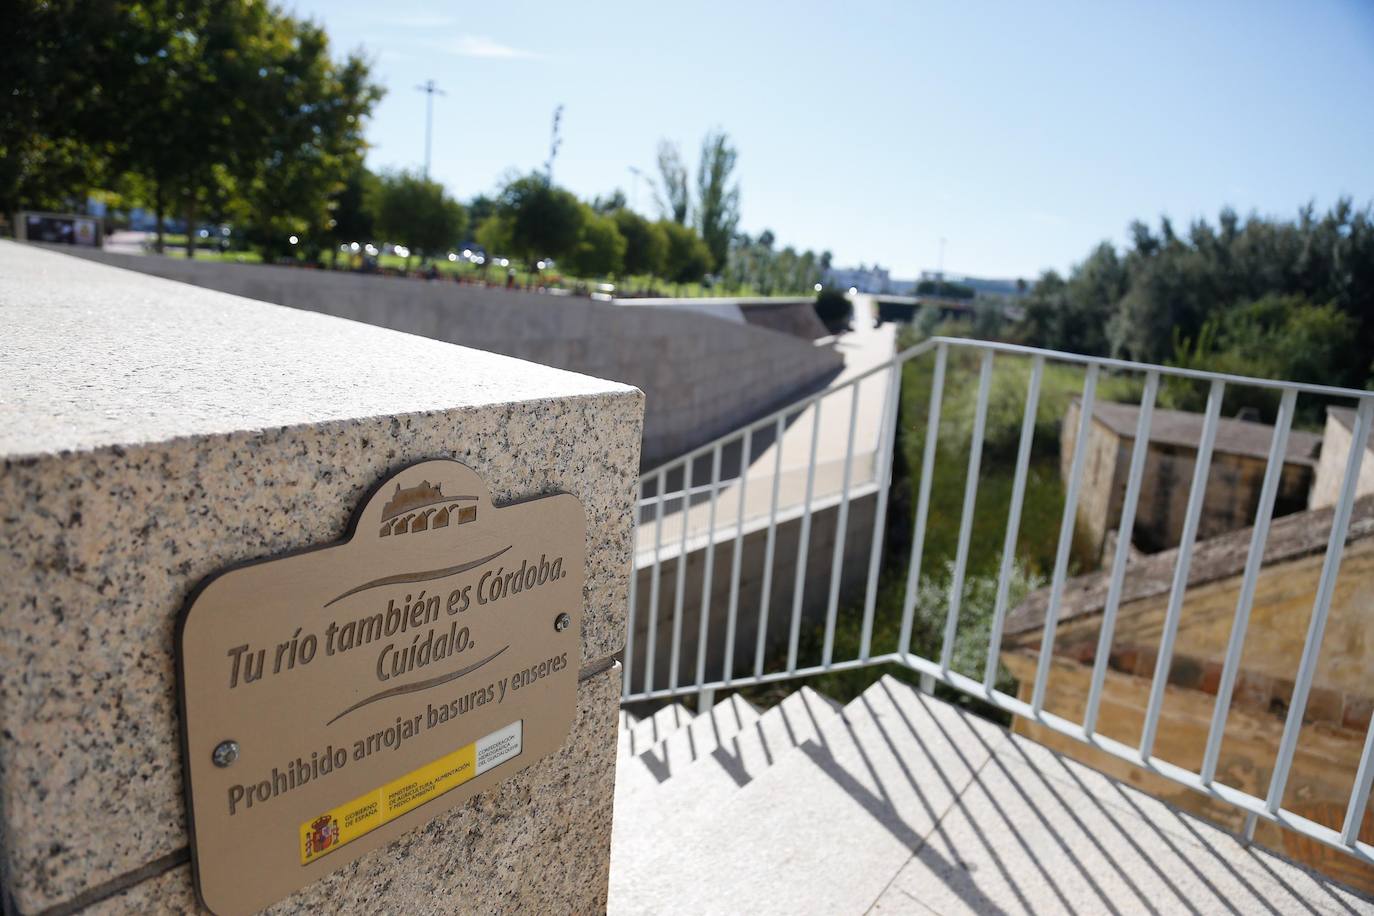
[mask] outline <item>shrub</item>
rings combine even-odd
[[[815,307],[816,315],[831,333],[839,333],[850,328],[852,305],[846,295],[836,289],[824,288],[817,296]]]

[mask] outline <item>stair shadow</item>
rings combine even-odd
[[[722,745],[711,754],[720,766],[739,788],[747,785],[753,778],[744,767],[740,745],[741,735],[737,735],[730,741],[735,750],[733,754]],[[789,742],[781,749],[801,747],[804,743],[793,723],[794,715],[784,706],[779,704],[776,709],[786,731]],[[752,725],[758,737],[759,746],[765,758],[765,769],[774,765],[776,759],[761,718]],[[821,735],[821,723],[816,717],[812,707],[812,701],[801,694],[802,710],[811,723],[813,734]]]
[[[914,853],[925,845],[925,838],[898,814],[868,753],[853,733],[853,726],[849,717],[842,711],[839,718],[851,736],[851,742],[878,789],[877,795],[857,781],[835,757],[822,733],[819,741],[807,741],[799,747],[820,770],[830,778],[900,842]],[[1001,913],[1001,909],[975,887],[953,887],[954,892],[977,913]],[[883,736],[891,748],[916,796],[933,822],[938,826],[940,817],[884,731]],[[952,870],[959,864],[946,861],[936,850],[930,849],[930,855]],[[874,722],[878,721],[867,698],[861,695],[858,700],[864,704]]]
[[[732,700],[722,701],[707,712],[688,720],[679,730],[685,731],[685,739],[688,745],[687,759],[681,763],[682,768],[689,767],[704,756],[698,749],[697,738],[693,725],[706,718],[715,737],[716,750],[711,755],[719,754],[726,740],[721,733],[720,717],[733,716],[737,727],[736,732],[745,727],[740,718],[738,708]],[[667,743],[677,732],[673,732],[644,752],[633,756],[638,759],[660,784],[674,776]]]
[[[1215,852],[1211,855],[1238,883],[1242,884],[1254,899],[1255,905],[1270,913],[1288,912],[1288,904],[1314,914],[1321,913],[1260,856],[1247,848],[1247,857],[1287,891],[1289,897],[1283,908],[1275,906],[1227,857]],[[1222,897],[1222,892],[1198,870],[1193,858],[1175,844],[1168,831],[1161,828],[1153,817],[1147,814],[1116,779],[1103,774],[1123,807],[1144,824],[1165,844],[1213,891],[1218,903],[1233,912],[1241,912]],[[1117,822],[1111,811],[1116,805],[1104,803],[1082,780],[1081,776],[1073,770],[1059,753],[1050,751],[1065,781],[1071,782],[1082,790],[1099,810],[1130,840],[1130,836]],[[1165,801],[1155,799],[1179,816],[1177,822],[1202,848],[1211,851],[1211,843],[1191,824],[1191,816]],[[1351,914],[1359,912],[1333,890],[1330,880],[1309,869],[1304,869],[1329,897],[1332,902]],[[1013,742],[1012,747],[1029,766],[1034,767],[1023,748]]]

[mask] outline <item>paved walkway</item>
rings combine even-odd
[[[852,499],[875,491],[884,404],[891,374],[881,371],[858,383],[858,401],[849,387],[821,399],[819,432],[814,405],[787,422],[780,442],[771,425],[756,429],[743,484],[739,482],[740,447],[722,450],[721,486],[717,497],[715,530],[717,542],[732,537],[741,518],[746,532],[766,525],[772,508],[775,476],[777,481],[777,516],[781,521],[799,514],[806,503],[807,474],[814,434],[817,466],[812,484],[812,508],[841,499],[850,422],[854,421],[853,456],[850,463],[850,495]],[[856,295],[853,329],[837,338],[834,347],[846,357],[843,371],[831,384],[833,388],[890,359],[895,350],[896,328],[892,323],[874,327],[875,307],[871,296]],[[704,543],[711,528],[709,491],[695,495],[687,517],[686,543],[688,551]],[[680,501],[671,499],[664,505],[661,557],[675,556],[684,542]],[[656,527],[652,508],[641,521],[637,537],[637,566],[652,564]],[[705,488],[711,483],[712,465],[710,454],[693,461],[692,488]],[[667,493],[680,492],[683,477],[676,472],[668,477]]]

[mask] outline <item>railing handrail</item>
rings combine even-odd
[[[655,523],[648,615],[642,691],[633,686],[637,569],[631,579],[624,699],[628,701],[670,698],[896,662],[926,677],[1245,811],[1247,838],[1259,819],[1278,824],[1374,865],[1374,846],[1358,839],[1374,778],[1374,720],[1370,724],[1340,829],[1327,828],[1282,806],[1320,654],[1356,498],[1360,469],[1374,426],[1374,391],[1269,379],[1077,354],[1001,342],[934,336],[658,466],[640,478],[634,521],[652,506]],[[1130,547],[1130,535],[1122,536],[1113,554],[1082,723],[1072,721],[1045,710],[1057,621],[1062,608],[1099,377],[1104,369],[1144,374],[1135,438],[1126,439],[1132,458],[1118,526],[1133,525],[1160,379],[1170,377],[1208,382],[1209,387],[1175,565],[1149,686],[1149,700],[1137,746],[1101,735],[1097,721]],[[1350,400],[1357,406],[1298,669],[1267,790],[1261,796],[1217,781],[1217,762],[1270,527],[1298,394]],[[1223,400],[1228,384],[1282,392],[1215,702],[1201,765],[1196,772],[1156,756],[1154,747],[1190,576],[1190,563],[1200,531]],[[1031,451],[1041,373],[1047,360],[1086,366],[1048,600],[1037,645],[1038,659],[1028,702],[995,687],[995,677]],[[991,630],[979,681],[951,668],[965,578],[995,355],[1029,357],[1031,362]],[[945,378],[955,348],[982,352],[961,515],[937,659],[912,652],[910,642],[918,597]],[[896,651],[871,653],[878,579],[903,367],[910,359],[935,351],[915,519]],[[833,658],[840,574],[843,566],[861,382],[887,372],[873,476],[864,486],[875,494],[857,657]],[[753,672],[736,677],[733,668],[749,465],[760,457],[754,432],[771,428],[773,473],[758,603]],[[709,528],[691,534],[692,551],[706,547],[694,682],[678,684],[691,515],[683,511],[676,554],[664,557],[664,504],[675,500],[686,510],[696,495],[710,493]],[[813,513],[838,505],[825,603],[822,665],[802,665],[798,648]],[[785,670],[766,670],[764,663],[778,526],[796,520],[799,532],[792,576]],[[850,390],[842,492],[817,493],[815,485],[824,401]],[[734,542],[723,676],[708,678],[705,661],[715,546]],[[788,470],[806,472],[805,496],[779,517],[779,486],[787,421],[812,412],[814,426],[800,438],[809,440],[809,460]],[[661,575],[666,580],[664,559],[673,563],[672,650],[666,688],[654,676]],[[735,528],[718,541],[717,500],[729,488],[736,489]],[[735,441],[743,442],[738,475],[721,480],[722,449]],[[698,458],[711,454],[710,484],[692,484]],[[751,532],[761,531],[765,512],[755,507]],[[668,492],[669,472],[682,468],[675,491]],[[643,496],[651,482],[657,493]]]

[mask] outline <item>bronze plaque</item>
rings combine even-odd
[[[413,465],[390,477],[366,500],[344,542],[226,571],[206,580],[187,606],[178,635],[184,754],[197,886],[204,905],[221,915],[255,912],[510,777],[563,744],[575,713],[585,566],[585,517],[576,497],[558,494],[496,509],[480,476],[459,462],[436,460]]]

